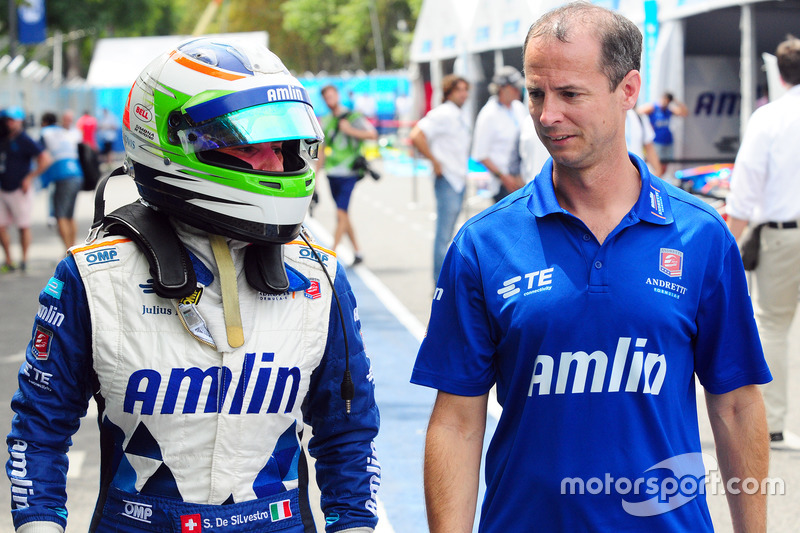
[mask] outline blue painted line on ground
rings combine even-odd
[[[376,399],[381,415],[381,428],[376,444],[382,469],[382,480],[379,496],[392,527],[396,532],[428,532],[424,501],[422,472],[425,432],[437,391],[409,383],[419,344],[416,338],[409,332],[364,283],[353,269],[348,269],[347,275],[357,300],[367,354],[370,358],[375,377]],[[484,453],[497,422],[489,416],[484,447]],[[478,501],[482,502],[484,489],[483,476],[481,472],[481,485]]]

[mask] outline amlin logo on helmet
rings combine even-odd
[[[718,463],[715,457],[709,454],[696,452],[677,455],[655,464],[648,468],[638,478],[614,477],[609,473],[605,473],[603,477],[592,477],[587,480],[576,476],[561,479],[561,495],[619,495],[623,509],[630,515],[642,517],[660,515],[676,509],[705,494],[752,494],[785,495],[785,481],[781,478],[766,478],[762,479],[733,477],[724,482],[719,472]]]

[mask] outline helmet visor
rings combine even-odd
[[[274,141],[299,139],[312,144],[323,140],[324,136],[311,106],[295,101],[281,101],[254,106],[232,112],[194,126],[189,126],[176,132],[186,153],[194,153],[208,150]]]

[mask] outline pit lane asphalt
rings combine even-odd
[[[411,368],[428,316],[432,291],[432,245],[435,219],[432,186],[427,177],[384,173],[381,181],[364,180],[356,187],[351,204],[351,214],[366,262],[347,271],[358,300],[366,344],[375,372],[377,399],[382,412],[382,429],[377,444],[384,475],[380,497],[385,518],[379,532],[413,533],[426,531],[421,484],[423,439],[434,393],[408,384]],[[30,338],[32,321],[38,309],[37,297],[63,253],[57,234],[46,226],[46,195],[39,192],[34,217],[34,240],[27,272],[0,275],[0,386],[6,395],[0,403],[1,427],[10,428],[10,398],[16,388],[16,373],[22,361],[24,348]],[[99,476],[97,431],[93,404],[74,440],[68,489],[69,531],[86,531],[96,496]],[[771,452],[770,476],[784,480],[785,495],[769,496],[769,532],[794,533],[800,520],[800,452]],[[335,209],[324,177],[317,182],[321,201],[308,225],[323,245],[329,245],[335,221]],[[791,373],[797,386],[790,398],[789,429],[800,435],[800,320],[793,325]],[[107,189],[107,212],[136,198],[135,188],[124,178],[116,178]],[[717,532],[732,531],[724,495],[711,493],[707,499]],[[80,240],[88,231],[93,206],[91,193],[80,193],[76,214]],[[0,479],[0,531],[11,531],[9,485],[4,475]],[[703,451],[716,456],[701,392],[698,399]],[[489,202],[473,195],[466,211],[472,216]],[[341,245],[339,259],[348,265],[353,259],[347,245]]]

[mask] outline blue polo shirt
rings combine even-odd
[[[749,384],[762,384],[772,379],[761,350],[738,248],[721,217],[703,202],[651,175],[643,161],[631,154],[642,178],[641,197],[601,246],[581,220],[559,207],[553,187],[551,159],[533,182],[467,222],[458,233],[446,257],[434,297],[430,322],[416,361],[411,382],[467,397],[484,394],[495,384],[503,411],[486,457],[486,494],[482,510],[480,532],[539,531],[713,531],[703,491],[703,464],[696,411],[695,375],[710,393],[721,394]]]
[[[31,170],[32,162],[44,149],[23,131],[15,137],[9,140],[0,149],[4,153],[0,155],[3,159],[4,166],[0,171],[0,187],[3,191],[12,192],[19,188],[24,178]]]

